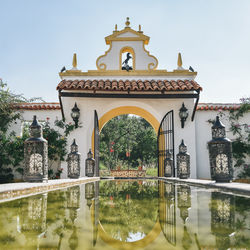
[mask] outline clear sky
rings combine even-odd
[[[150,53],[158,58],[159,64],[158,69],[166,69],[170,72],[177,67],[177,53],[182,52],[183,67],[187,68],[191,65],[198,73],[196,80],[203,88],[200,102],[238,102],[240,97],[250,97],[250,0],[122,0],[66,0],[0,0],[0,11],[1,15],[0,30],[0,76],[16,94],[22,93],[27,97],[41,97],[46,101],[58,101],[56,87],[60,80],[58,73],[62,67],[71,68],[73,52],[77,52],[78,59],[78,68],[84,71],[91,69],[96,69],[96,59],[109,48],[105,44],[104,37],[111,34],[116,23],[119,29],[123,29],[126,17],[130,17],[131,27],[137,30],[140,23],[145,35],[151,36],[150,43],[146,48]]]

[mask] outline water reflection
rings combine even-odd
[[[230,236],[235,230],[235,201],[234,196],[222,193],[220,193],[214,192],[213,194],[212,192],[211,207],[211,230],[212,234],[214,234],[216,238],[216,246],[220,249],[227,249],[231,246],[230,240]]]
[[[140,248],[149,249],[225,249],[231,248],[238,249],[250,249],[250,215],[249,198],[216,192],[209,192],[209,190],[159,181],[147,181],[121,180],[119,181],[107,181],[95,182],[30,197],[0,204],[0,249],[111,249],[111,247],[118,249],[136,249]]]

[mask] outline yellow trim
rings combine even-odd
[[[123,30],[116,32],[109,36],[105,37],[106,44],[111,44],[113,40],[114,41],[143,41],[146,46],[149,42],[150,37],[149,37],[145,35],[140,32],[134,30],[129,27],[125,27]],[[139,37],[117,37],[120,35],[127,32],[130,32],[138,36]]]
[[[147,55],[155,60],[156,60],[156,64],[152,63],[149,63],[148,66],[148,70],[155,70],[156,69],[158,65],[158,61],[156,57],[152,55],[150,55],[150,52],[145,49],[145,44],[143,44],[143,49],[147,54]],[[151,67],[152,66],[154,67]]]
[[[72,64],[73,68],[77,68],[77,56],[75,52],[73,55],[73,60]]]
[[[126,52],[127,52],[131,53],[133,58],[132,57],[133,61],[133,69],[134,71],[136,67],[135,64],[135,53],[133,48],[131,47],[125,46],[127,47],[123,47],[120,51],[119,64],[119,69],[122,70],[122,54]]]
[[[111,51],[112,47],[112,43],[110,43],[110,47],[109,48],[105,53],[105,54],[98,57],[96,61],[96,65],[97,69],[103,71],[101,70],[106,70],[106,64],[102,63],[99,65],[98,66],[98,61],[102,58],[106,56],[108,53],[109,52]]]
[[[106,123],[113,118],[120,115],[128,114],[132,114],[137,115],[143,118],[149,122],[154,129],[157,136],[158,132],[158,129],[160,125],[159,121],[150,113],[144,109],[134,106],[122,106],[113,109],[105,113],[99,120],[99,128],[100,132]],[[94,151],[94,131],[93,129],[92,136],[92,143],[91,147],[93,153]],[[160,173],[162,173],[162,170],[160,170]]]
[[[177,65],[178,67],[182,67],[182,60],[181,53],[178,53],[178,58]]]
[[[143,248],[145,247],[155,240],[161,232],[161,228],[160,223],[158,218],[157,221],[152,230],[142,239],[137,241],[131,242],[123,242],[115,239],[108,235],[105,231],[100,222],[99,222],[98,226],[98,230],[100,238],[106,243],[111,246],[115,248],[122,249],[131,249],[131,250],[139,248]]]
[[[191,72],[187,70],[176,70],[169,72],[166,70],[134,70],[130,71],[120,70],[109,70],[101,69],[98,65],[99,70],[90,70],[87,72],[75,71],[71,71],[67,70],[66,72],[60,72],[59,75],[60,77],[69,76],[178,76],[196,76],[198,72]],[[102,57],[106,55],[101,56]]]

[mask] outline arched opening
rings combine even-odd
[[[120,50],[120,69],[123,70],[127,70],[127,71],[131,70],[135,70],[135,54],[133,48],[129,47],[125,47]]]
[[[137,177],[156,176],[158,175],[157,162],[157,136],[152,126],[142,117],[130,114],[126,114],[117,116],[108,121],[102,129],[100,135],[100,176],[127,177]]]
[[[104,125],[110,121],[113,118],[120,115],[126,115],[131,114],[142,117],[143,118],[152,126],[156,135],[158,132],[159,126],[160,124],[158,120],[150,113],[144,109],[134,106],[121,106],[123,107],[118,107],[111,110],[104,114],[99,120],[99,127],[100,131],[103,129]],[[94,131],[92,134],[92,150],[94,153]],[[159,170],[160,173],[163,172],[163,168]]]

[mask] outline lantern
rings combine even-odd
[[[173,176],[173,161],[172,152],[171,154],[169,150],[167,150],[166,157],[164,162],[165,174],[164,173],[165,177],[169,177]]]
[[[68,155],[67,161],[68,163],[68,177],[71,178],[79,178],[80,176],[80,153],[78,151],[78,144],[77,146],[76,142],[74,138],[72,145],[71,146],[71,151]]]
[[[67,191],[67,207],[70,211],[70,217],[73,224],[74,222],[77,217],[77,211],[80,207],[80,186],[76,186],[69,188]]]
[[[93,155],[91,151],[91,149],[89,149],[89,151],[87,155],[88,158],[86,159],[85,164],[85,173],[87,177],[92,177],[94,176],[95,166],[95,160],[93,159]]]
[[[75,128],[78,128],[78,124],[80,115],[80,109],[78,108],[76,102],[74,106],[72,109],[71,116],[75,124]]]
[[[216,245],[217,249],[229,249],[230,247],[230,236],[235,230],[234,226],[235,224],[235,203],[234,199],[235,199],[233,195],[226,194],[217,192],[213,192],[211,198],[211,204],[210,208],[211,212],[211,231],[216,237]]]
[[[184,125],[187,118],[189,114],[188,110],[185,106],[183,102],[182,106],[179,111],[179,116],[181,120],[181,128],[184,128]]]
[[[212,140],[208,142],[209,154],[210,163],[211,177],[212,179],[217,181],[218,182],[229,182],[231,181],[233,177],[232,158],[232,144],[230,140],[226,138],[226,134],[225,127],[221,122],[218,115],[217,117],[216,115],[216,120],[213,126],[212,127]]]
[[[91,203],[92,205],[92,200],[95,196],[95,187],[94,182],[89,183],[85,184],[85,199],[87,200],[87,204],[90,209]]]
[[[191,190],[190,186],[182,185],[180,185],[177,187],[178,207],[180,210],[180,215],[183,220],[184,223],[184,225],[189,215],[188,214],[188,210],[191,206]]]
[[[177,173],[178,177],[182,179],[186,179],[190,177],[190,156],[187,152],[187,147],[184,143],[184,140],[182,140],[181,144],[179,146],[179,153],[177,155]]]
[[[29,246],[30,249],[37,248],[39,245],[39,236],[46,232],[46,227],[47,207],[47,193],[44,194],[30,197],[21,200],[20,207],[20,213],[18,216],[18,221],[17,219],[18,224],[17,226],[22,234],[25,236],[26,240],[27,247]]]
[[[47,141],[43,137],[43,133],[41,125],[37,122],[36,116],[34,116],[33,121],[29,128],[30,138],[27,139],[24,144],[24,158],[25,162],[24,173],[24,179],[25,181],[36,182],[41,182],[39,181],[47,182],[48,180],[48,145]]]

